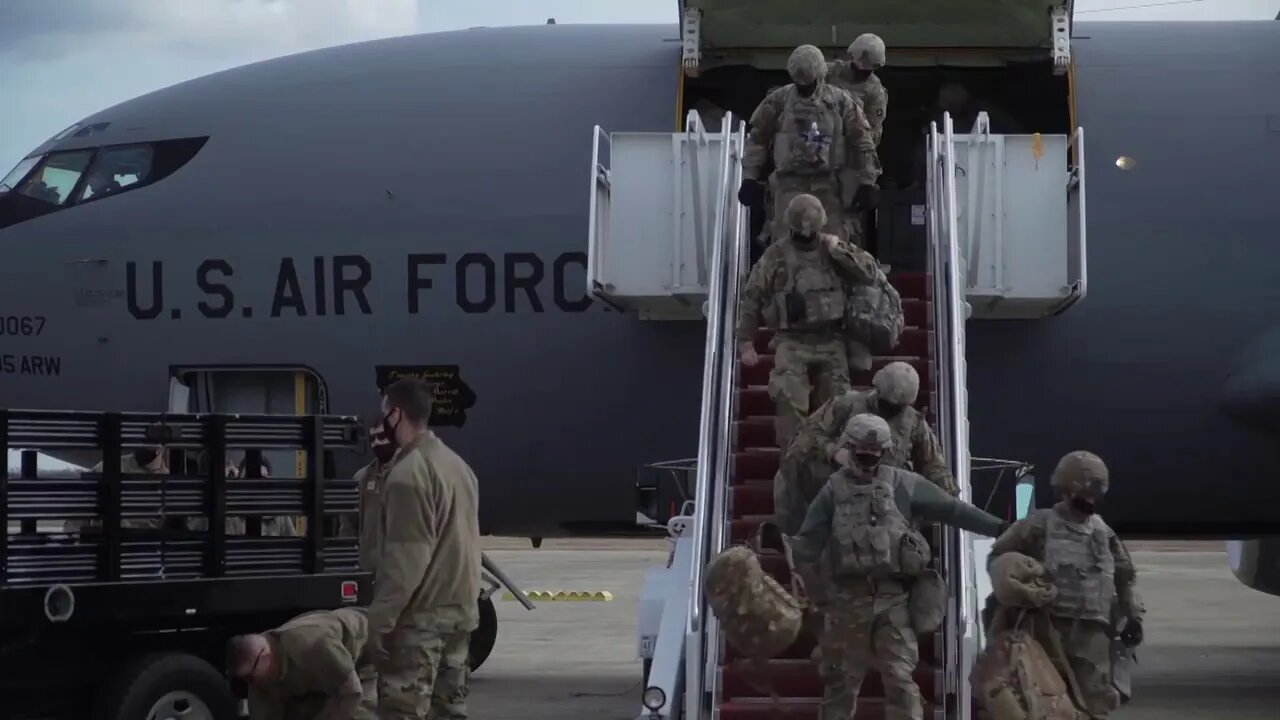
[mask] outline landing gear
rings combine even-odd
[[[471,635],[468,662],[470,670],[474,672],[484,663],[489,656],[496,643],[498,624],[496,610],[491,597],[482,597],[478,600],[479,624]]]

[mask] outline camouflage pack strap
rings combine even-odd
[[[766,548],[778,551],[782,554],[788,570],[789,579],[787,588],[794,598],[803,605],[807,603],[808,595],[802,578],[797,571],[792,549],[780,527],[773,521],[763,521],[753,532],[748,541],[748,545],[757,556],[761,555]]]

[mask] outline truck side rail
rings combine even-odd
[[[334,477],[333,450],[363,451],[367,444],[361,421],[353,417],[0,410],[0,450],[21,452],[21,469],[0,475],[0,591],[0,625],[28,622],[44,613],[52,623],[133,617],[155,620],[184,618],[197,623],[208,615],[277,609],[332,607],[367,600],[371,589],[368,574],[360,572],[354,524],[340,533],[341,520],[358,512],[358,490],[353,480]],[[305,450],[307,465],[303,478],[226,478],[228,450],[245,450],[246,461],[258,461],[263,450]],[[37,451],[98,448],[102,455],[101,471],[38,472]],[[157,446],[167,448],[173,474],[122,473],[121,460],[130,450]],[[305,531],[297,535],[262,536],[261,520],[272,517],[305,518]],[[77,605],[75,613],[51,612],[50,603]],[[187,461],[199,454],[201,469],[192,472]],[[252,476],[258,463],[246,462]]]

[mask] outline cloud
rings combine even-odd
[[[7,111],[0,125],[0,176],[26,153],[67,126],[92,113],[150,91],[243,64],[322,47],[418,32],[418,0],[128,0],[0,0],[0,62],[7,72],[0,73],[0,96]]]

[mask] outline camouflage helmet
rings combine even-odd
[[[890,449],[893,442],[890,429],[886,421],[878,415],[867,413],[861,413],[851,418],[846,425],[841,438],[841,444],[856,450],[883,451]]]
[[[1101,458],[1089,451],[1077,450],[1064,455],[1058,463],[1051,476],[1051,486],[1063,497],[1070,497],[1086,490],[1102,495],[1106,493],[1109,487],[1109,470]]]
[[[914,367],[908,363],[901,361],[896,361],[887,365],[875,373],[872,382],[880,400],[891,405],[904,406],[914,404],[918,396],[919,388],[919,376]]]
[[[857,68],[864,71],[874,71],[884,66],[886,61],[886,49],[884,41],[877,35],[870,33],[865,33],[855,38],[848,48],[848,53],[851,59],[851,63]]]
[[[811,236],[819,232],[826,223],[827,219],[826,213],[820,201],[813,195],[802,193],[796,195],[786,207],[784,217],[787,225],[794,233],[805,236]]]
[[[787,70],[794,83],[801,85],[807,85],[815,83],[824,79],[827,72],[827,65],[823,53],[815,46],[806,44],[796,48],[788,59]]]

